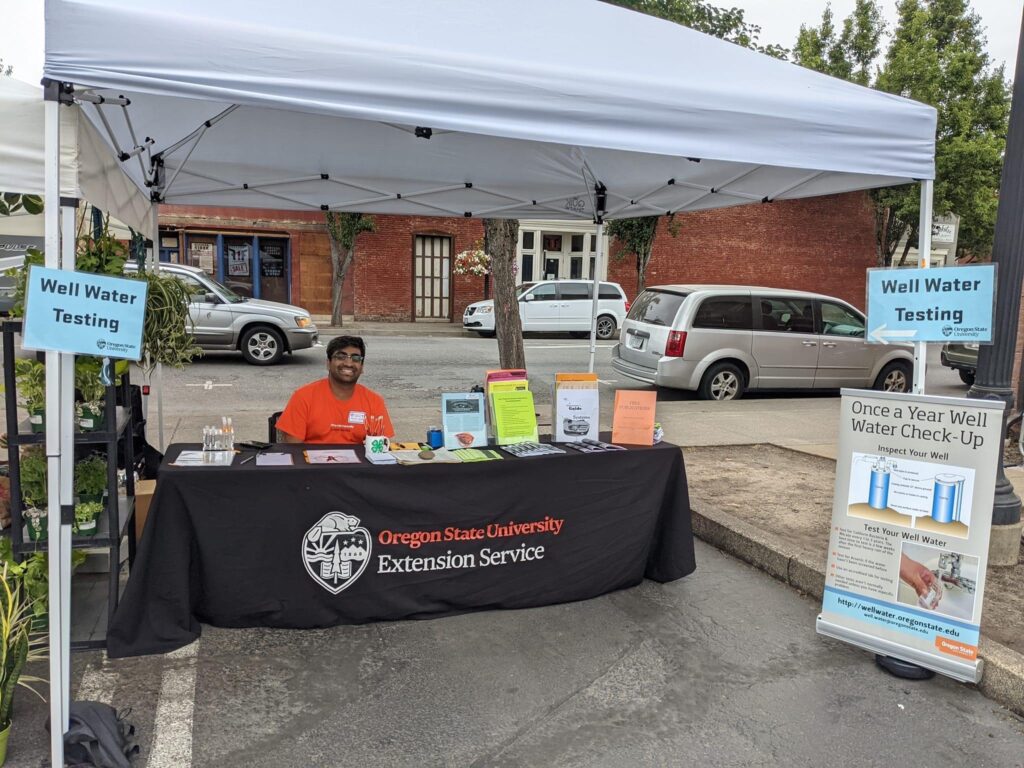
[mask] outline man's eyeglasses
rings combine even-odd
[[[355,363],[362,363],[364,360],[364,356],[358,353],[350,355],[343,352],[336,352],[331,356],[331,360],[336,361],[341,361],[350,360]]]

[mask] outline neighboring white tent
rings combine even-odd
[[[61,196],[86,200],[122,222],[148,235],[152,228],[151,207],[148,193],[143,192],[124,174],[120,162],[110,154],[109,148],[89,121],[82,119],[78,107],[61,111]],[[42,195],[44,191],[44,109],[42,88],[7,77],[0,77],[0,191]],[[33,217],[40,234],[42,227],[42,219]],[[17,232],[21,232],[25,222],[19,222]]]
[[[599,220],[820,195],[933,178],[936,114],[930,107],[820,75],[669,23],[592,0],[375,0],[361,3],[318,0],[287,4],[248,0],[47,0],[45,75],[73,85],[75,98],[139,187],[166,203],[508,218],[571,217]],[[55,676],[52,717],[66,723],[66,666],[59,686]],[[49,149],[55,152],[57,116],[51,109]],[[62,751],[57,728],[52,743],[55,762]],[[48,207],[57,192],[51,180]]]

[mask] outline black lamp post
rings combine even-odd
[[[1015,403],[1011,387],[1024,267],[1024,23],[1022,23],[1021,37],[1018,49],[1011,109],[995,228],[992,261],[998,264],[994,343],[980,347],[976,379],[967,397],[1002,400],[1006,403],[1002,430],[1005,436],[1006,418]],[[1003,461],[1000,455],[994,501],[993,525],[1013,525],[1021,520],[1021,499],[1016,495],[1003,470]]]

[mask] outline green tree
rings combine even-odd
[[[778,58],[786,58],[789,52],[781,46],[773,44],[763,45],[759,42],[761,27],[746,21],[743,8],[721,8],[699,0],[605,0],[612,4],[659,18],[674,22],[693,29]]]
[[[327,212],[324,217],[330,241],[332,272],[332,302],[331,325],[340,327],[343,323],[342,310],[342,289],[347,272],[354,260],[356,238],[360,233],[375,231],[375,221],[373,217],[358,213]]]
[[[636,255],[637,287],[637,293],[643,291],[646,283],[646,269],[651,257],[660,216],[649,216],[615,220],[608,223],[606,230],[609,237],[613,238],[619,247],[618,256],[620,257],[628,253]]]
[[[836,37],[830,9],[826,7],[820,27],[802,27],[794,51],[794,61],[804,66],[929,104],[937,109],[936,176],[934,188],[934,211],[953,212],[961,217],[957,256],[987,257],[991,250],[999,182],[1009,114],[1009,89],[1003,66],[993,69],[986,54],[978,16],[970,9],[967,0],[899,0],[897,23],[882,66],[872,81],[871,72],[883,26],[877,6],[870,0],[859,0],[854,11],[844,23],[842,35]],[[871,193],[876,207],[876,235],[880,265],[904,264],[909,248],[917,244],[919,223],[919,191],[916,185],[882,189]],[[903,235],[907,236],[902,253],[895,254]]]

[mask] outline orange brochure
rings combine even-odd
[[[618,390],[615,396],[613,418],[612,443],[619,444],[653,445],[656,401],[656,391]]]

